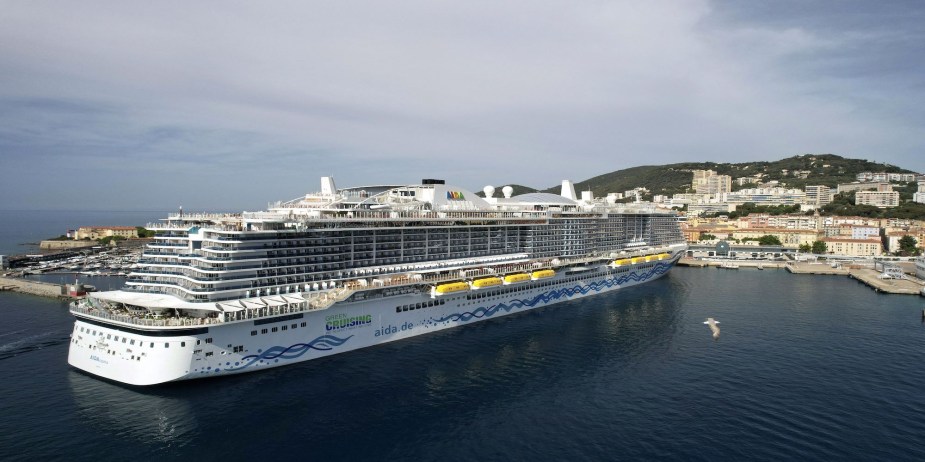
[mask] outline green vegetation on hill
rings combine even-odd
[[[823,185],[835,188],[840,183],[854,182],[859,172],[915,173],[896,166],[856,159],[849,159],[831,154],[805,154],[771,162],[720,163],[706,162],[679,163],[661,166],[639,166],[603,174],[575,184],[576,191],[592,190],[595,196],[602,196],[612,192],[622,192],[638,187],[648,188],[652,194],[668,195],[691,192],[692,170],[713,170],[722,175],[730,175],[733,179],[761,174],[763,183],[776,179],[782,187],[801,189],[808,185]],[[799,178],[792,175],[796,171],[809,171],[807,178]],[[559,193],[559,186],[554,186],[543,191]],[[902,190],[901,194],[907,193],[911,197],[911,190]]]
[[[139,238],[150,238],[155,236],[155,231],[151,230],[149,230],[141,226],[136,226],[137,233]]]
[[[820,215],[853,216],[876,218],[923,219],[925,219],[925,204],[910,202],[901,203],[899,206],[890,208],[882,209],[868,205],[855,205],[855,192],[836,194],[832,202],[822,207],[819,211]]]
[[[651,200],[653,195],[671,195],[691,192],[692,170],[712,170],[721,175],[728,175],[734,179],[761,174],[762,183],[777,181],[780,187],[802,189],[810,185],[824,185],[834,189],[839,184],[855,182],[857,174],[864,172],[917,173],[896,166],[864,160],[846,158],[832,154],[805,154],[770,162],[754,162],[734,163],[692,162],[656,166],[652,165],[633,167],[608,173],[575,183],[576,192],[591,190],[596,198],[611,193],[622,193],[638,187],[647,188],[650,193],[643,196],[643,200]],[[854,215],[867,217],[925,219],[925,205],[911,202],[912,196],[917,190],[917,182],[892,185],[894,190],[899,192],[902,204],[898,207],[887,209],[854,205],[854,194],[843,197],[836,196],[836,201],[820,210],[822,215]],[[752,213],[769,213],[774,215],[799,212],[798,207],[778,206],[757,206],[753,204],[744,204],[729,216],[746,216]],[[540,191],[523,185],[512,185],[515,195]],[[744,185],[733,184],[732,191],[758,186],[749,183]],[[560,184],[541,191],[556,194],[560,193]],[[795,176],[795,172],[804,172],[805,178]],[[633,201],[632,197],[620,202]],[[501,195],[499,186],[496,196]]]

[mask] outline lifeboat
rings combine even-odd
[[[531,276],[532,279],[535,280],[543,279],[551,277],[555,275],[555,271],[550,269],[545,269],[547,270],[542,270],[534,271]]]
[[[617,267],[626,266],[631,264],[631,260],[629,259],[621,259],[613,261],[612,266]]]
[[[656,255],[649,255],[645,256],[645,261],[647,262],[656,261],[658,260],[658,256]]]
[[[666,253],[657,254],[658,260],[664,260],[670,258],[670,254]]]
[[[531,279],[529,274],[523,273],[514,273],[516,274],[511,274],[504,276],[503,281],[504,285],[520,283],[528,281]]]
[[[633,257],[631,260],[631,264],[636,264],[640,263],[645,262],[645,257],[640,257],[642,256],[638,257]]]
[[[491,287],[501,285],[503,282],[501,278],[497,277],[488,277],[484,278],[476,279],[472,282],[472,288],[477,289]]]
[[[435,295],[445,295],[451,293],[461,292],[469,290],[469,284],[465,282],[454,282],[448,283],[440,284],[435,287]]]

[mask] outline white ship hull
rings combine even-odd
[[[68,361],[74,367],[101,377],[134,385],[150,385],[168,382],[250,372],[300,362],[389,342],[625,288],[656,279],[667,273],[680,256],[679,252],[670,260],[621,268],[600,265],[578,272],[562,271],[548,279],[486,289],[473,290],[434,298],[428,293],[406,294],[348,303],[338,303],[328,309],[254,321],[243,321],[209,326],[191,334],[159,332],[154,336],[139,330],[129,332],[108,327],[103,323],[78,316],[71,339]],[[404,305],[424,307],[402,311]]]

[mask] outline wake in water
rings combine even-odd
[[[0,338],[25,332],[25,329],[22,329],[24,330],[20,330],[6,333],[0,333]]]
[[[28,336],[12,342],[0,345],[0,360],[4,360],[27,353],[49,347],[63,344],[69,341],[69,336],[61,336],[59,331],[49,331],[42,333]],[[2,335],[5,336],[20,333],[25,331],[20,331]]]

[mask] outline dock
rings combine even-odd
[[[60,297],[69,298],[66,286],[57,284],[26,280],[18,278],[0,277],[0,291],[9,291],[49,297]]]
[[[918,295],[925,296],[925,280],[920,280],[909,273],[915,268],[899,268],[889,274],[882,268],[878,269],[877,264],[869,262],[852,263],[847,265],[841,262],[788,261],[705,259],[684,257],[679,260],[678,265],[683,266],[703,268],[710,267],[734,269],[741,268],[750,268],[771,269],[783,268],[790,273],[801,275],[828,275],[847,276],[857,280],[882,293],[889,294]],[[727,263],[734,262],[733,266]]]
[[[859,269],[851,269],[849,277],[856,279],[866,284],[879,292],[894,294],[902,294],[917,295],[921,294],[923,284],[911,278],[881,278],[881,272],[872,269],[864,268]]]
[[[732,260],[738,268],[767,269],[779,269],[786,267],[786,262],[780,261],[756,260]],[[677,264],[678,266],[701,267],[714,267],[721,268],[725,262],[726,264],[731,260],[710,260],[682,257]]]
[[[794,274],[834,275],[849,275],[849,269],[839,265],[834,267],[828,264],[812,262],[789,262],[786,266],[787,271]]]

